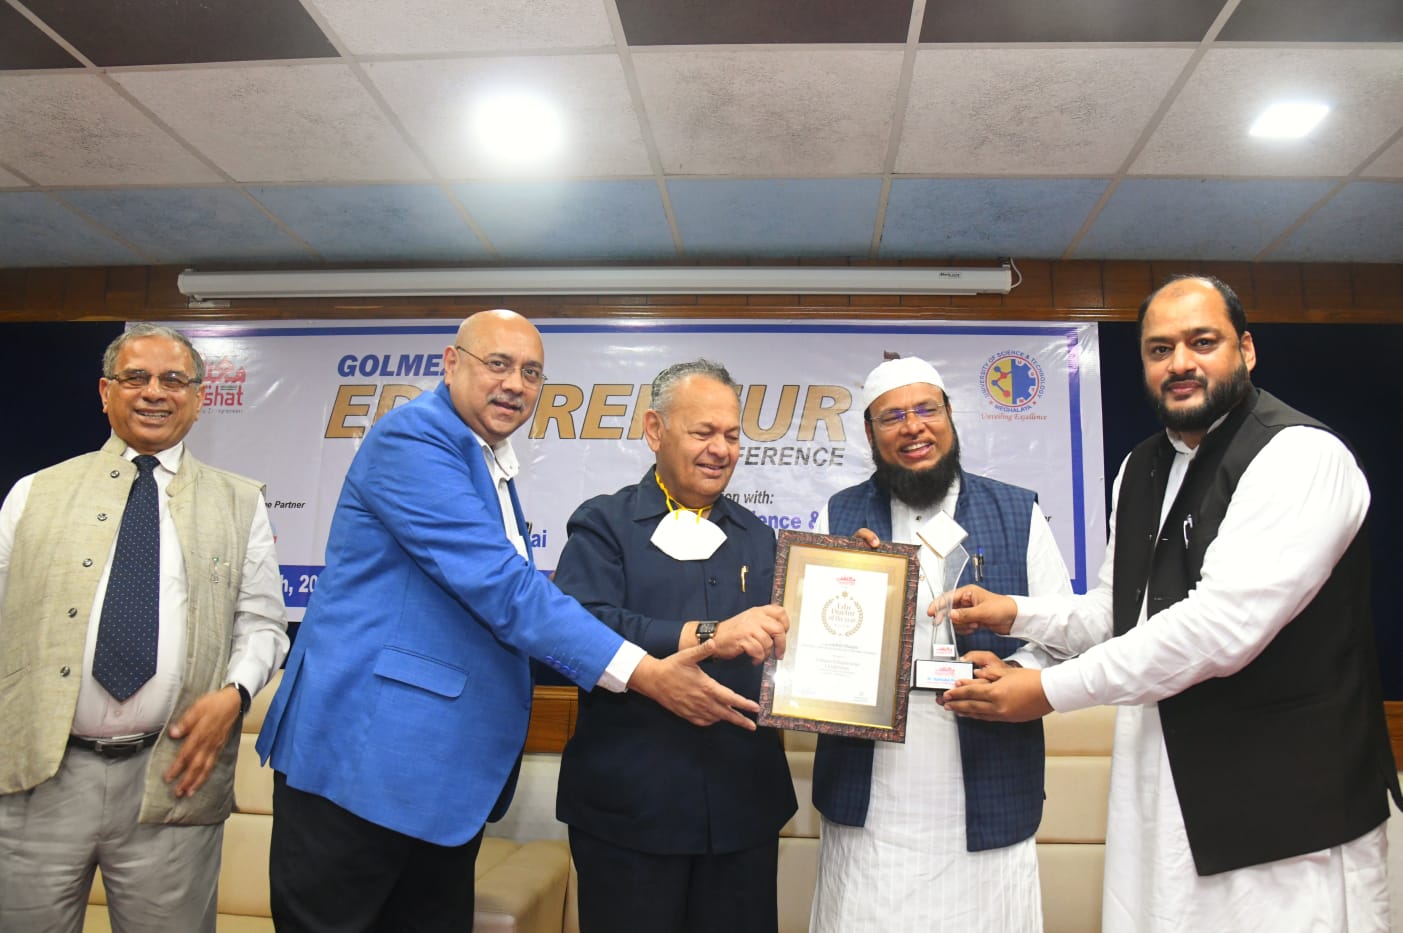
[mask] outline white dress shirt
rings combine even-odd
[[[481,447],[488,470],[494,481],[506,536],[523,559],[527,559],[527,545],[517,524],[508,484],[519,472],[519,462],[508,438],[493,447],[469,428]],[[596,685],[615,693],[624,692],[634,671],[646,653],[641,647],[625,640],[607,666]]]

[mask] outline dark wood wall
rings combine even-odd
[[[0,322],[98,320],[461,317],[483,308],[507,306],[533,317],[702,316],[728,317],[987,318],[1006,315],[1020,319],[1091,321],[1132,319],[1144,296],[1173,272],[1199,272],[1218,276],[1238,291],[1254,322],[1313,323],[1403,323],[1403,264],[1208,263],[1107,261],[1026,261],[1018,264],[1024,281],[1008,295],[929,296],[764,295],[760,296],[620,296],[325,299],[230,300],[227,308],[192,310],[176,286],[177,267],[128,267],[0,270]]]

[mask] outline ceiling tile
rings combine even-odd
[[[614,40],[603,3],[593,0],[475,0],[470,4],[457,0],[399,0],[390,4],[382,0],[310,0],[310,4],[320,11],[329,28],[354,55],[431,54],[455,52],[496,51],[613,46]]]
[[[470,183],[453,186],[464,205],[503,258],[511,260],[552,261],[641,258],[652,259],[675,258],[676,251],[671,238],[657,185],[651,181],[610,181]]]
[[[74,68],[82,64],[14,8],[0,2],[0,70],[17,69]]]
[[[329,57],[337,54],[298,0],[239,0],[235,2],[211,2],[207,0],[105,0],[99,3],[70,0],[24,0],[28,8],[99,67]]]
[[[0,267],[25,267],[141,264],[148,261],[81,218],[48,195],[35,192],[7,192],[0,195]]]
[[[1186,49],[1031,49],[952,48],[921,50],[917,55],[896,164],[897,173],[1044,174],[1108,174],[1117,171],[1192,53]]]
[[[55,73],[51,74],[0,74],[0,161],[44,185],[179,184],[220,180],[218,175],[205,166],[95,74]]]
[[[1221,41],[1281,41],[1314,42],[1340,41],[1393,42],[1403,41],[1403,4],[1396,0],[1243,0],[1217,37]]]
[[[1170,2],[1148,2],[1141,0],[1025,0],[928,0],[921,28],[920,42],[962,42],[1003,43],[1026,42],[1199,42],[1223,6],[1225,0],[1174,0]]]
[[[1105,179],[1030,180],[1026,179],[897,179],[892,182],[880,251],[882,258],[964,258],[993,259],[1003,257],[1053,259],[1061,256],[1106,187]]]
[[[1329,190],[1332,182],[1180,179],[1128,179],[1117,188],[1074,253],[1078,258],[1119,259],[1252,260]]]
[[[667,187],[685,251],[689,257],[864,257],[869,255],[882,183],[879,179],[769,179],[765,180],[670,180]]]
[[[1245,48],[1217,49],[1207,52],[1130,170],[1135,174],[1278,176],[1346,176],[1398,129],[1403,91],[1403,70],[1397,50],[1337,47],[1328,49],[1293,48],[1287,49]],[[1268,105],[1283,100],[1321,101],[1332,106],[1331,112],[1309,137],[1297,140],[1262,140],[1250,136],[1247,129]]]
[[[611,54],[439,61],[370,63],[365,68],[403,124],[443,177],[461,179],[510,176],[609,176],[650,174],[650,164],[619,59]],[[504,88],[536,95],[558,107],[565,122],[565,142],[560,153],[548,160],[501,164],[474,144],[469,131],[471,110],[479,100]]]
[[[137,99],[234,178],[247,181],[421,180],[429,175],[370,94],[347,67],[336,63],[118,73],[113,78],[130,90]]]
[[[1270,261],[1403,263],[1403,182],[1353,182],[1338,193],[1267,257]]]
[[[884,165],[903,50],[807,50],[766,48],[649,51],[634,54],[633,61],[664,170],[668,174],[775,175],[786,177],[805,174],[836,176],[882,172]]]
[[[1400,138],[1374,160],[1362,173],[1365,177],[1403,179],[1403,138]]]
[[[630,46],[726,44],[839,43],[906,43],[912,11],[912,0],[864,0],[859,4],[846,0],[789,0],[781,3],[744,0],[617,0],[617,8]]]
[[[60,197],[155,258],[159,264],[308,260],[314,258],[241,193],[225,188],[100,190],[92,189],[57,192]]]
[[[328,261],[446,261],[487,259],[491,256],[443,192],[433,185],[367,185],[350,187],[252,187],[249,191]]]

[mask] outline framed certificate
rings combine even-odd
[[[904,743],[919,571],[917,546],[886,543],[875,549],[853,539],[783,530],[779,532],[773,600],[786,608],[790,622],[784,658],[766,660],[761,687],[759,725]]]

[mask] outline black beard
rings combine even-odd
[[[1160,388],[1160,394],[1156,394],[1146,386],[1147,394],[1164,426],[1178,433],[1206,431],[1220,418],[1229,412],[1248,396],[1251,390],[1250,376],[1245,364],[1241,362],[1228,379],[1207,387],[1207,380],[1201,375],[1194,378],[1201,385],[1208,388],[1203,402],[1195,408],[1170,410],[1165,401],[1165,395],[1169,390],[1169,383],[1183,379],[1166,379]]]
[[[890,496],[917,510],[931,508],[944,499],[960,472],[960,450],[958,436],[952,421],[951,426],[952,442],[950,448],[933,466],[922,470],[914,470],[884,460],[874,442],[872,446],[872,453],[875,469],[875,478],[879,487],[887,491]]]

